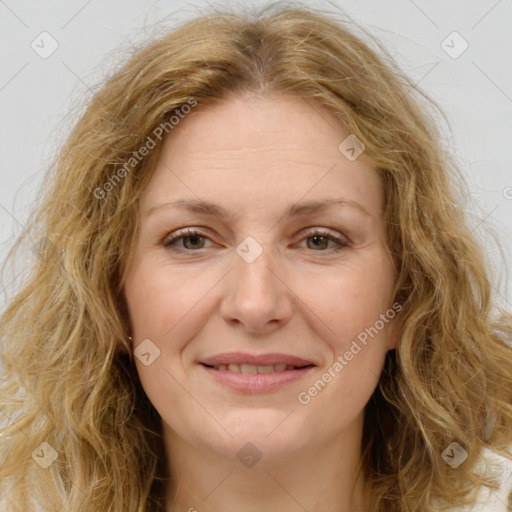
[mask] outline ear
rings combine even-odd
[[[126,302],[124,296],[124,289],[120,296],[116,296],[116,301],[118,309],[119,316],[121,323],[124,328],[123,331],[125,332],[124,339],[127,343],[125,344],[119,340],[117,342],[117,349],[120,353],[124,354],[128,354],[131,350],[133,345],[133,341],[131,339],[131,324],[128,310]],[[127,344],[129,348],[129,351],[126,346]]]
[[[126,355],[130,353],[131,351],[128,350],[127,346],[120,341],[118,340],[116,344],[116,351],[119,353],[123,355]],[[127,339],[128,346],[131,347],[132,341],[133,340]]]
[[[396,318],[391,320],[388,330],[387,343],[387,349],[390,350],[396,349],[399,340],[403,325],[403,318]]]

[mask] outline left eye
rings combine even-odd
[[[209,240],[207,236],[194,229],[188,229],[181,232],[179,231],[167,237],[163,242],[164,247],[177,251],[195,252],[194,249],[203,249],[204,247],[201,243],[200,239]],[[308,233],[304,240],[312,239],[314,245],[308,244],[310,249],[312,247],[323,249],[319,252],[324,252],[324,249],[327,249],[328,242],[331,241],[338,245],[332,249],[339,250],[350,246],[347,240],[332,234],[331,232],[317,229]],[[176,246],[176,241],[181,240],[184,242],[185,248]],[[191,242],[187,248],[187,241]]]

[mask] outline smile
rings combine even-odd
[[[199,364],[200,368],[204,369],[208,377],[221,386],[237,392],[247,394],[268,393],[277,391],[287,386],[304,378],[316,365],[311,365],[299,367],[284,364],[270,365],[232,364],[211,366],[203,364]]]
[[[231,364],[227,365],[215,365],[211,366],[216,370],[224,371],[225,370],[236,373],[251,374],[258,374],[278,372],[284,371],[295,370],[301,368],[296,366],[283,364],[269,365],[236,364]],[[312,366],[311,364],[306,366]]]

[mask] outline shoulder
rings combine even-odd
[[[494,451],[484,448],[481,454],[481,458],[477,468],[480,473],[494,478],[499,482],[500,488],[497,490],[492,490],[488,488],[482,488],[477,498],[477,503],[471,506],[451,508],[446,512],[512,512],[512,461],[506,457],[501,455]],[[512,445],[508,448],[512,453]]]

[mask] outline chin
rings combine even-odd
[[[253,445],[264,454],[265,460],[279,460],[308,445],[311,441],[305,433],[310,432],[306,425],[297,423],[294,412],[290,415],[290,411],[274,410],[259,410],[249,411],[243,409],[239,414],[233,413],[226,417],[222,423],[224,427],[232,436],[227,435],[224,431],[222,436],[218,439],[218,443],[210,436],[204,440],[212,450],[222,452],[225,456],[228,452],[231,458],[240,456],[239,451],[248,444]]]

